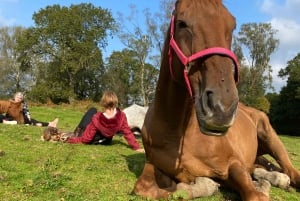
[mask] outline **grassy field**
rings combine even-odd
[[[4,201],[23,201],[27,200],[34,201],[79,201],[83,200],[118,201],[139,201],[146,200],[131,194],[134,184],[137,178],[141,173],[145,159],[143,154],[135,152],[129,148],[125,140],[120,135],[114,138],[112,146],[79,145],[58,143],[43,142],[39,139],[44,128],[32,126],[18,125],[6,125],[0,124],[0,198]],[[72,107],[70,106],[57,106],[53,107],[37,106],[30,106],[32,117],[39,120],[48,121],[58,117],[60,119],[58,127],[66,131],[72,131],[80,119],[83,113],[89,105]],[[300,138],[293,137],[281,136],[281,138],[288,150],[292,160],[295,166],[300,170]],[[272,187],[271,196],[271,200],[275,201],[300,200],[300,193],[293,189],[289,192]],[[218,193],[211,197],[207,198],[195,199],[201,201],[236,201],[240,200],[239,196],[234,192],[222,189]]]

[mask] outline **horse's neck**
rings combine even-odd
[[[186,122],[186,118],[188,118],[191,113],[191,109],[193,104],[192,98],[190,97],[184,84],[182,85],[172,79],[168,72],[161,72],[160,77],[158,81],[154,104],[154,109],[155,111],[163,121],[169,122],[170,118],[174,124],[178,126]]]
[[[154,107],[155,119],[157,116],[161,120],[167,122],[171,122],[175,124],[180,125],[187,120],[190,116],[193,104],[193,101],[189,94],[184,81],[183,82],[184,78],[179,76],[183,76],[178,71],[176,75],[175,70],[179,70],[181,68],[173,68],[171,74],[169,63],[170,62],[169,57],[169,43],[170,39],[168,34],[164,45],[164,49],[162,57],[162,62],[161,64],[159,77],[158,79],[156,91],[154,103]],[[174,74],[174,76],[171,75]]]

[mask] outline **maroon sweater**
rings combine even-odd
[[[104,116],[102,112],[98,112],[93,116],[91,121],[87,126],[81,137],[75,137],[69,138],[67,142],[70,143],[83,143],[87,144],[91,142],[96,134],[97,131],[101,133],[104,137],[111,138],[118,132],[122,132],[127,142],[134,150],[139,149],[139,145],[134,136],[128,125],[126,116],[124,112],[123,112],[119,109],[117,109],[117,113],[114,117],[109,119]]]

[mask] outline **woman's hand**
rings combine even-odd
[[[136,149],[135,151],[141,153],[145,153],[145,150],[142,148],[138,148],[140,149]]]

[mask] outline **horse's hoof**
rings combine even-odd
[[[258,180],[260,180],[264,179],[270,182],[272,186],[274,186],[278,187],[282,189],[288,189],[290,185],[290,180],[289,176],[283,173],[278,172],[274,171],[268,171],[262,168],[255,168],[253,172],[253,177]]]

